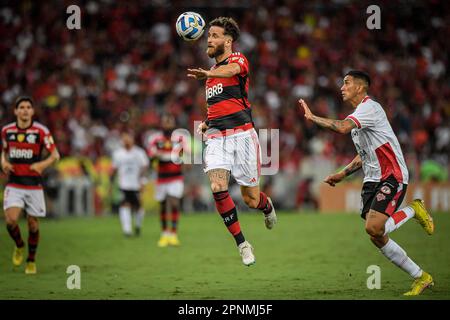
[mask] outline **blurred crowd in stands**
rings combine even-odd
[[[427,179],[448,180],[450,145],[450,23],[450,1],[376,1],[381,10],[381,30],[369,30],[366,25],[368,7],[374,1],[277,1],[273,0],[257,1],[203,1],[175,2],[152,0],[130,1],[97,0],[81,1],[27,1],[3,1],[0,10],[0,117],[2,125],[12,120],[12,103],[18,94],[27,93],[33,96],[37,104],[38,119],[51,129],[63,157],[82,157],[94,163],[101,157],[110,155],[120,142],[118,136],[121,130],[133,129],[140,144],[145,145],[146,136],[159,125],[160,116],[164,111],[176,115],[179,127],[194,131],[193,120],[203,120],[206,114],[204,84],[186,77],[187,67],[209,68],[215,62],[206,56],[206,35],[197,42],[185,42],[177,36],[174,27],[176,18],[184,11],[197,11],[208,21],[222,15],[233,16],[240,26],[242,34],[234,50],[244,52],[250,62],[250,100],[256,127],[280,129],[280,171],[296,177],[296,205],[301,206],[305,200],[314,207],[316,201],[311,193],[311,177],[301,170],[303,160],[320,157],[332,161],[335,168],[347,164],[356,154],[349,136],[333,134],[306,122],[296,102],[301,97],[308,101],[313,112],[322,116],[341,119],[353,111],[342,103],[340,92],[343,74],[350,69],[363,69],[373,77],[369,95],[382,104],[400,141],[414,181]],[[66,7],[75,3],[81,8],[81,30],[68,30]],[[268,190],[274,177],[266,177],[264,184]],[[195,197],[200,191],[195,186],[187,191]],[[434,169],[423,170],[428,165]]]

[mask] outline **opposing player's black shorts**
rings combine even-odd
[[[407,188],[407,184],[399,183],[392,174],[386,179],[379,182],[367,182],[363,184],[361,195],[361,217],[366,220],[366,215],[370,209],[386,214],[387,216],[391,216],[398,208],[402,202],[406,193]]]
[[[123,199],[121,203],[122,204],[128,204],[132,207],[136,209],[140,207],[141,206],[140,197],[140,193],[139,191],[125,190],[121,190],[121,191],[123,195]]]

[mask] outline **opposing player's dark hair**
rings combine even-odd
[[[351,71],[347,72],[346,76],[349,75],[355,78],[360,79],[366,82],[369,87],[371,83],[371,80],[369,74],[363,71],[359,70],[349,70]]]
[[[238,25],[236,21],[233,18],[229,17],[218,17],[210,22],[209,24],[210,28],[212,26],[216,26],[224,28],[224,33],[225,35],[229,35],[232,37],[233,41],[235,41],[239,38],[240,34],[240,30]]]
[[[34,106],[34,102],[32,98],[30,96],[24,95],[20,95],[22,96],[17,97],[15,101],[15,105],[14,103],[16,109],[17,109],[20,103],[26,101],[30,102],[31,105]]]

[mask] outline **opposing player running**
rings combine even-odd
[[[131,133],[124,132],[122,135],[122,142],[123,146],[114,151],[112,158],[113,168],[112,181],[117,174],[119,188],[122,193],[122,201],[119,208],[119,215],[123,233],[127,237],[132,236],[132,211],[135,217],[134,232],[136,236],[140,235],[145,212],[141,204],[140,195],[145,183],[145,173],[149,166],[149,162],[145,150],[135,145],[134,137]]]
[[[204,156],[205,170],[209,178],[212,191],[217,209],[229,231],[234,237],[244,264],[248,266],[255,263],[253,248],[245,238],[241,230],[235,205],[228,192],[230,173],[240,186],[243,199],[250,208],[259,209],[264,213],[266,228],[272,229],[277,220],[271,199],[259,190],[260,167],[261,152],[258,137],[253,124],[250,105],[248,101],[249,76],[249,64],[247,58],[241,53],[232,51],[233,42],[237,40],[240,33],[238,25],[231,17],[219,17],[209,23],[207,55],[215,59],[216,63],[210,70],[198,69],[188,69],[188,76],[200,80],[206,80],[207,120],[198,127],[199,132],[205,132],[208,137]]]
[[[28,256],[25,270],[25,274],[37,274],[35,259],[39,238],[39,222],[38,217],[46,217],[46,210],[43,187],[42,172],[60,158],[52,137],[48,128],[33,119],[34,109],[32,97],[22,96],[17,98],[14,112],[17,120],[3,127],[1,132],[2,140],[2,148],[1,161],[2,169],[9,177],[4,193],[4,209],[7,229],[15,244],[12,260],[13,266],[18,267],[23,263],[23,253],[25,245],[22,239],[18,223],[19,216],[22,210],[26,212],[29,232],[28,243]],[[48,158],[41,159],[44,148],[49,154]]]
[[[333,187],[346,177],[357,171],[362,167],[364,174],[364,182],[361,195],[362,199],[361,217],[366,220],[365,228],[371,240],[391,262],[406,272],[415,279],[411,289],[404,295],[418,295],[426,288],[434,285],[433,278],[416,264],[396,242],[389,238],[388,234],[397,229],[413,216],[430,236],[434,231],[434,224],[432,218],[426,209],[422,200],[417,199],[401,210],[397,210],[405,197],[408,181],[408,172],[400,145],[380,104],[367,95],[370,84],[370,76],[364,72],[355,70],[347,73],[344,79],[344,83],[341,89],[343,100],[351,105],[356,110],[343,121],[318,117],[311,112],[305,101],[299,99],[299,104],[304,110],[306,119],[312,121],[320,126],[342,134],[351,133],[352,138],[358,154],[344,169],[337,173],[329,175],[324,181]]]

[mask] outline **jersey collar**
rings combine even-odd
[[[224,65],[228,63],[228,58],[229,60],[230,54],[229,56],[225,58],[225,59],[220,62],[216,63],[216,65],[214,66],[218,67],[222,65]]]
[[[365,102],[369,99],[370,99],[370,96],[366,95],[361,101],[355,108],[355,111],[357,107],[358,108],[361,104]]]
[[[18,130],[26,130],[32,127],[34,122],[34,120],[32,120],[29,126],[25,128],[21,128],[18,126],[18,122],[16,120],[15,125]]]
[[[366,95],[362,100],[360,103],[360,104],[366,102],[369,98],[370,100],[370,96]]]

